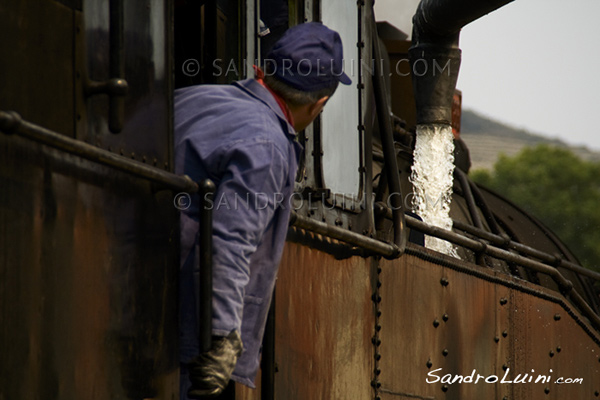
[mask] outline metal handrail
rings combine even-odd
[[[523,254],[537,258],[544,262],[554,266],[564,268],[576,273],[583,275],[595,280],[600,281],[600,273],[594,271],[583,267],[560,257],[552,255],[520,243],[512,241],[508,236],[504,237],[488,232],[458,221],[454,221],[453,225],[455,228],[466,232],[488,241],[498,246],[511,249]]]
[[[212,321],[213,305],[212,301],[213,285],[213,269],[212,264],[213,242],[212,227],[213,229],[212,216],[212,199],[216,190],[215,184],[209,179],[205,179],[199,183],[201,202],[201,206],[199,210],[199,219],[200,223],[199,230],[199,290],[198,294],[199,312],[199,321],[203,321],[199,333],[199,342],[200,354],[210,350],[212,343]]]
[[[15,112],[0,111],[0,131],[6,134],[16,134],[46,145],[66,152],[119,170],[145,179],[170,189],[191,193],[196,193],[199,189],[198,185],[189,177],[185,175],[181,176],[122,156],[55,132],[35,124],[25,121]]]
[[[290,225],[329,237],[356,246],[358,246],[367,251],[389,258],[399,257],[401,253],[396,245],[384,242],[370,237],[319,221],[304,217],[292,211],[290,221]]]

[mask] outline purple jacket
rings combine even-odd
[[[218,185],[213,204],[213,335],[225,335],[234,329],[241,330],[244,350],[231,379],[252,387],[259,365],[260,348],[276,276],[285,241],[291,207],[289,201],[293,192],[298,160],[302,149],[296,138],[293,127],[287,122],[278,104],[268,90],[255,80],[249,79],[229,85],[203,85],[175,90],[175,173],[189,175],[195,182],[209,177]],[[198,218],[199,196],[192,196],[191,206],[181,212],[180,335],[181,362],[188,362],[198,354],[197,292]]]

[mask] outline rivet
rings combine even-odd
[[[500,300],[500,304],[503,305],[507,304],[508,300],[505,298],[501,298]]]
[[[551,350],[549,353],[549,356],[552,357],[555,355],[554,351]]]
[[[379,309],[376,313],[377,318],[378,317],[381,317],[382,313]]]
[[[381,274],[382,270],[382,268],[377,268],[377,274]]]
[[[447,392],[449,387],[447,384],[444,384],[442,387],[442,391],[445,392]]]
[[[561,318],[560,314],[555,314],[554,319],[555,321],[559,321]]]
[[[135,159],[135,152],[132,152],[130,156],[132,159]]]
[[[383,284],[379,281],[378,280],[376,284],[377,288],[380,288],[382,285]]]
[[[374,372],[376,376],[380,375],[381,371],[381,370],[380,368],[376,368],[374,371]]]
[[[595,391],[594,395],[597,397],[599,397],[600,396],[600,392],[599,391]]]
[[[500,340],[501,339],[497,336],[496,337],[495,335],[494,340],[497,344]]]
[[[508,368],[508,365],[507,364],[503,364],[502,367],[502,368],[505,372]]]
[[[376,352],[374,359],[375,357],[376,362],[377,361],[381,360],[381,354],[377,353]]]
[[[430,359],[429,358],[426,364],[427,368],[431,368],[433,364],[432,363]]]
[[[375,330],[379,332],[382,328],[381,325],[377,324],[375,327]]]
[[[448,314],[444,314],[443,317],[442,316],[444,322],[448,321],[449,317]]]
[[[335,224],[335,225],[340,226],[344,223],[343,222],[342,219],[338,217],[337,219],[336,217]]]
[[[505,330],[502,332],[502,336],[504,337],[507,337],[508,333],[507,330]]]
[[[561,352],[562,349],[561,346],[557,346],[556,349],[557,352]]]
[[[441,285],[444,286],[448,286],[449,282],[446,278],[442,278],[440,281]]]
[[[508,400],[508,397],[506,396],[504,396],[502,400]]]
[[[449,353],[448,349],[444,349],[442,352],[442,354],[444,357],[448,355]]]
[[[547,386],[544,390],[545,394],[549,394],[550,392],[550,388],[548,387]]]
[[[433,322],[433,326],[436,328],[438,327],[440,323],[439,324],[439,320],[435,319]]]

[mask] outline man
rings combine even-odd
[[[175,148],[176,172],[189,175],[195,182],[209,177],[217,184],[213,212],[213,347],[206,353],[198,355],[195,274],[198,240],[198,196],[192,199],[192,206],[181,213],[181,270],[180,279],[181,339],[180,343],[182,368],[181,391],[182,399],[220,394],[230,379],[252,387],[259,365],[260,349],[278,266],[283,249],[290,215],[289,199],[293,192],[297,165],[301,147],[294,135],[308,126],[321,111],[329,97],[333,95],[339,82],[350,84],[350,80],[343,70],[342,42],[338,34],[319,23],[307,23],[290,28],[273,47],[266,61],[265,75],[227,85],[206,85],[180,89],[175,92]]]

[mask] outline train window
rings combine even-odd
[[[322,175],[324,184],[336,198],[337,202],[343,199],[344,203],[359,199],[361,194],[361,175],[360,171],[361,161],[361,146],[358,128],[359,124],[359,100],[360,92],[357,88],[358,79],[356,50],[359,39],[358,18],[358,7],[347,7],[347,0],[329,0],[321,4],[321,17],[324,24],[339,32],[343,42],[345,59],[344,66],[345,71],[354,82],[350,85],[339,85],[338,89],[325,108],[321,117],[321,140],[323,153],[322,162]]]

